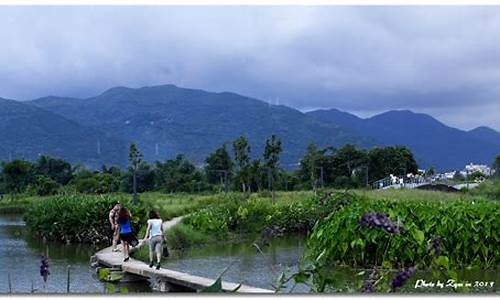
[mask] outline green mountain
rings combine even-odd
[[[429,115],[404,110],[390,111],[368,118],[360,118],[352,114],[334,109],[329,110],[316,110],[307,114],[319,121],[340,126],[363,136],[373,138],[383,145],[392,145],[396,144],[408,146],[415,155],[420,167],[436,166],[439,170],[460,169],[470,162],[478,163],[491,164],[495,156],[500,154],[500,133],[486,127],[481,127],[471,131],[464,131],[445,125]]]
[[[262,155],[265,139],[273,133],[278,135],[283,142],[282,166],[287,167],[297,163],[309,143],[338,146],[349,143],[364,147],[374,146],[373,139],[363,137],[333,124],[324,123],[294,109],[284,106],[270,105],[262,101],[227,92],[215,93],[200,90],[180,88],[173,85],[163,85],[136,89],[123,87],[112,88],[98,96],[86,99],[51,97],[42,98],[29,102],[34,106],[48,110],[63,117],[74,121],[83,126],[94,128],[128,142],[137,142],[147,161],[170,158],[179,153],[183,153],[196,162],[202,164],[206,155],[223,143],[232,141],[241,135],[247,136],[252,146],[253,157]]]
[[[92,167],[98,167],[103,163],[124,164],[124,158],[126,151],[122,150],[127,146],[124,142],[92,128],[87,127],[65,118],[59,115],[22,102],[4,99],[0,98],[0,161],[18,158],[34,160],[41,154],[48,154],[66,159],[72,162],[83,162]],[[100,155],[98,151],[98,145],[100,149]]]

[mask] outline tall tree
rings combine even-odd
[[[202,183],[202,175],[191,162],[182,155],[179,154],[175,159],[162,162],[156,162],[155,175],[156,188],[165,192],[192,192],[198,188],[200,188]]]
[[[500,176],[500,155],[497,155],[493,164],[493,168],[495,172],[495,177],[499,178]]]
[[[133,177],[133,201],[134,205],[138,205],[137,186],[137,171],[142,160],[142,155],[139,150],[136,144],[132,143],[130,146],[129,151],[129,161],[130,167],[132,171]]]
[[[271,191],[272,191],[272,196],[273,202],[275,198],[274,181],[276,181],[277,171],[279,167],[279,156],[282,151],[282,144],[280,140],[274,133],[271,137],[266,140],[266,142],[263,156],[265,163],[265,165],[269,173],[268,178]]]
[[[207,157],[205,161],[206,163],[205,170],[208,182],[214,184],[220,182],[224,184],[224,188],[227,193],[228,183],[232,173],[232,161],[227,149],[226,143],[221,146],[217,149]]]
[[[6,192],[13,193],[20,193],[26,190],[29,184],[35,183],[35,174],[33,165],[29,161],[21,160],[14,160],[10,162],[6,162],[2,163],[2,178],[4,182],[3,186],[4,185]]]
[[[381,179],[390,175],[388,174],[399,175],[404,175],[410,173],[417,174],[418,170],[418,167],[411,151],[403,146],[390,146],[388,147],[372,149],[369,153],[369,161],[370,177],[372,181]]]
[[[62,185],[66,185],[73,177],[72,172],[72,167],[70,163],[64,160],[51,157],[46,155],[41,155],[38,159],[35,164],[36,172],[41,175],[45,175],[58,183]]]
[[[250,182],[250,152],[251,150],[250,145],[246,137],[241,136],[233,142],[233,148],[234,158],[237,164],[238,169],[237,172],[237,177],[241,183],[243,192],[249,191],[250,185],[249,180]]]
[[[304,156],[301,160],[300,163],[299,175],[302,181],[310,183],[314,191],[316,191],[318,179],[316,170],[318,167],[318,163],[322,154],[317,148],[316,145],[311,143],[307,148],[306,154]]]

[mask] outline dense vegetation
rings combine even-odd
[[[266,140],[262,158],[250,160],[251,148],[247,139],[243,136],[234,141],[230,150],[225,143],[209,155],[203,168],[198,168],[183,155],[179,155],[173,159],[150,164],[142,160],[142,155],[136,145],[132,144],[130,149],[134,151],[135,160],[131,160],[129,168],[125,170],[115,167],[102,166],[101,170],[90,170],[80,165],[72,165],[64,160],[43,155],[34,162],[23,160],[16,160],[1,163],[0,182],[0,194],[23,194],[44,196],[53,195],[68,189],[87,194],[101,194],[119,192],[130,193],[134,191],[134,183],[137,192],[156,191],[170,193],[186,192],[193,193],[198,192],[235,191],[250,192],[261,191],[317,189],[321,187],[352,188],[365,186],[371,182],[392,174],[417,173],[417,166],[412,154],[409,150],[403,147],[395,147],[375,148],[369,151],[358,149],[350,144],[337,149],[331,147],[319,149],[310,144],[296,171],[290,171],[281,165],[280,156],[284,150],[278,136],[273,135]]]
[[[413,266],[417,262],[431,264],[426,260],[429,250],[428,246],[431,240],[438,237],[442,239],[442,253],[448,257],[450,265],[461,267],[473,265],[488,268],[497,267],[500,263],[498,252],[500,225],[497,221],[500,217],[500,202],[480,199],[438,200],[421,200],[379,199],[375,201],[367,197],[358,196],[317,224],[309,239],[308,245],[309,257],[316,257],[323,253],[321,260],[328,264],[342,264],[363,266],[384,265],[394,268]],[[400,231],[386,236],[384,230],[363,230],[362,217],[368,213],[378,213],[386,215],[392,223],[399,227]]]
[[[73,242],[99,244],[100,243],[110,243],[111,233],[108,217],[109,211],[118,200],[131,209],[133,226],[135,230],[139,230],[144,223],[146,214],[143,206],[132,206],[129,201],[125,197],[117,195],[104,195],[96,196],[77,194],[61,194],[33,203],[25,213],[25,220],[28,227],[35,234],[46,239],[63,241],[67,243]]]

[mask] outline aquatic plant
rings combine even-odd
[[[390,233],[399,234],[403,228],[402,225],[393,223],[389,218],[389,214],[379,213],[375,213],[365,213],[360,220],[359,223],[361,226],[371,228],[381,228]]]
[[[392,279],[391,286],[392,290],[394,291],[398,288],[403,286],[413,274],[416,270],[416,268],[415,267],[412,267],[405,269],[397,273],[393,280]]]
[[[44,256],[42,256],[41,261],[40,269],[40,273],[45,283],[47,280],[49,275],[50,275],[48,258]]]

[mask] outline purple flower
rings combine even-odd
[[[437,256],[438,255],[441,253],[442,249],[442,242],[443,238],[441,236],[437,236],[433,238],[431,242],[432,250],[433,248]]]
[[[414,267],[412,267],[399,272],[398,272],[391,282],[391,286],[392,290],[394,290],[399,287],[402,287],[413,274],[416,270],[416,268]]]
[[[364,293],[371,293],[375,292],[375,283],[377,279],[377,273],[378,275],[377,269],[373,269],[368,278],[364,283],[362,291]]]
[[[365,293],[371,293],[375,292],[374,282],[370,280],[366,280],[363,286],[362,292]]]
[[[381,228],[388,232],[388,233],[399,234],[403,228],[401,225],[396,224],[390,220],[388,214],[369,212],[371,213],[365,213],[360,220],[359,223],[361,226],[371,228]]]
[[[40,268],[40,274],[43,278],[45,283],[47,281],[48,275],[50,275],[48,259],[44,256],[42,256]]]

